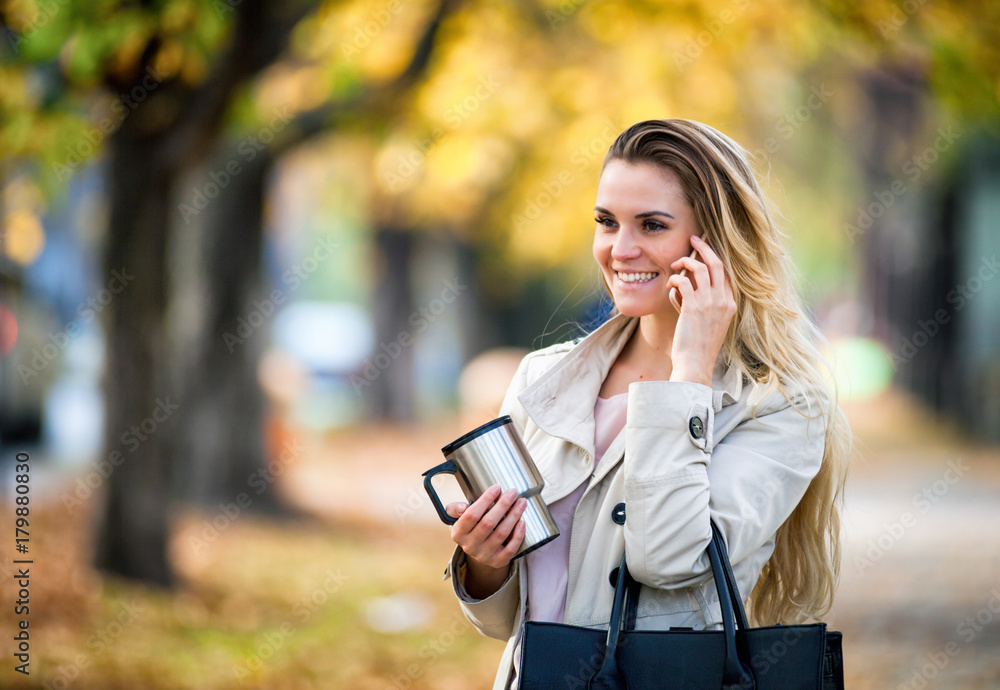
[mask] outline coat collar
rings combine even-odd
[[[582,340],[538,379],[526,387],[517,397],[527,413],[540,428],[548,434],[568,441],[588,451],[592,458],[595,452],[593,407],[600,389],[611,367],[638,325],[640,319],[619,313],[606,321]],[[724,406],[736,402],[742,394],[743,382],[735,364],[725,367],[719,354],[713,373],[713,408],[716,413]]]

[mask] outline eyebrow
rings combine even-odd
[[[651,216],[660,215],[671,219],[675,219],[675,217],[668,213],[660,211],[651,211],[637,214],[634,218],[639,219],[646,218]],[[614,217],[614,214],[606,209],[595,205],[595,211],[601,212]]]

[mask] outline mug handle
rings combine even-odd
[[[453,518],[447,514],[443,505],[432,484],[431,479],[435,474],[442,473],[455,475],[458,469],[452,461],[449,460],[423,473],[424,479],[424,487],[432,502],[440,518],[445,524],[452,525],[457,522],[457,518]]]

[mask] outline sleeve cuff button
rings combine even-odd
[[[693,416],[689,422],[689,430],[693,438],[700,439],[704,436],[704,422],[699,416]]]

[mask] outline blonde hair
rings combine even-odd
[[[749,162],[749,155],[738,143],[711,127],[688,119],[640,121],[619,135],[606,155],[601,169],[614,159],[631,164],[647,163],[668,168],[678,176],[702,236],[727,267],[737,307],[720,354],[728,365],[735,362],[741,375],[756,382],[754,414],[761,400],[778,390],[791,402],[804,397],[810,410],[810,394],[827,404],[812,417],[825,417],[824,449],[821,466],[798,505],[776,532],[774,550],[749,598],[751,618],[759,625],[779,623],[790,624],[825,615],[832,605],[840,569],[840,509],[853,438],[849,425],[837,403],[837,395],[829,365],[819,348],[825,339],[805,312],[797,289],[794,269],[779,238],[783,236],[773,220],[769,202],[762,191]]]

